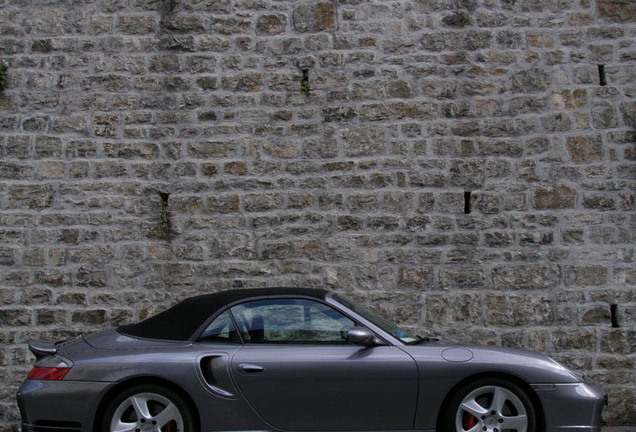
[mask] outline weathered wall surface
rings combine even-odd
[[[139,319],[188,295],[233,287],[288,285],[329,287],[388,313],[404,325],[453,341],[498,344],[542,351],[591,376],[610,392],[610,404],[605,417],[609,425],[636,425],[636,271],[634,265],[635,187],[636,3],[629,0],[342,0],[337,2],[277,0],[1,0],[0,5],[0,59],[9,66],[0,100],[0,430],[16,430],[18,417],[13,394],[32,362],[24,343],[31,338],[61,338]]]

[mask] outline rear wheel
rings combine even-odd
[[[101,432],[194,432],[193,416],[187,405],[179,395],[173,391],[164,387],[156,385],[138,385],[123,391],[113,398],[104,412],[101,425]]]
[[[536,413],[532,402],[526,391],[515,383],[499,378],[482,378],[474,381],[459,389],[452,397],[443,415],[443,432],[536,432]]]

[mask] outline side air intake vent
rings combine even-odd
[[[215,393],[227,397],[235,397],[234,387],[230,379],[229,373],[227,365],[228,357],[226,354],[219,354],[217,355],[208,355],[201,358],[199,363],[200,367],[200,371],[203,379],[208,388]]]

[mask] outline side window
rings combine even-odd
[[[198,342],[209,343],[231,343],[240,344],[240,340],[238,334],[230,316],[229,311],[225,311],[214,320],[205,330],[199,338]]]
[[[230,309],[234,316],[244,341],[248,343],[311,344],[346,344],[346,334],[348,330],[355,326],[354,322],[330,307],[318,302],[302,299],[274,299],[270,300],[261,300],[244,303]]]

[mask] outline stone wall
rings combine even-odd
[[[233,287],[286,286],[325,287],[351,295],[425,335],[440,335],[444,340],[521,347],[545,352],[600,382],[611,395],[605,418],[608,425],[636,425],[636,311],[635,226],[636,4],[631,0],[338,0],[0,0],[0,60],[7,65],[0,103],[0,430],[18,430],[14,393],[33,361],[24,343],[33,338],[61,339],[143,318],[187,296]]]

